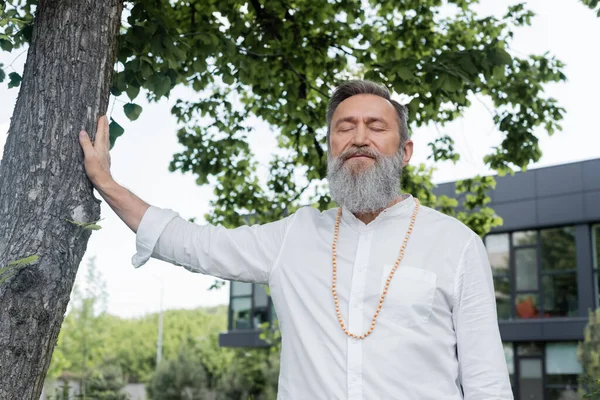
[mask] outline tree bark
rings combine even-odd
[[[85,252],[90,232],[65,220],[86,222],[98,220],[100,216],[100,201],[94,197],[91,185],[83,170],[83,155],[78,140],[78,132],[85,128],[94,138],[97,117],[106,112],[112,73],[116,55],[123,0],[39,0],[37,8],[33,32],[19,94],[11,122],[0,168],[0,399],[39,399],[79,264]],[[40,256],[34,262],[23,265],[10,263],[34,255]]]

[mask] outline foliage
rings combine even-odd
[[[54,395],[51,395],[51,394],[47,396],[47,400],[70,400],[70,386],[68,380],[63,380],[61,384],[61,386],[55,388],[55,390]]]
[[[64,372],[69,372],[81,377],[83,385],[87,383],[92,371],[101,370],[107,365],[119,368],[126,382],[144,382],[148,380],[156,368],[156,348],[158,329],[158,314],[152,314],[139,318],[124,319],[106,313],[106,304],[107,298],[104,281],[100,272],[96,269],[94,258],[91,258],[87,268],[87,273],[82,282],[77,282],[73,292],[69,311],[63,323],[47,376],[57,378]],[[227,324],[227,306],[220,306],[209,309],[183,310],[166,310],[163,316],[163,341],[162,350],[163,358],[168,359],[176,357],[183,345],[190,340],[203,341],[212,334],[226,330]],[[218,361],[212,360],[213,368],[220,368]],[[218,347],[215,341],[214,346]]]
[[[342,80],[360,77],[379,81],[406,97],[413,127],[443,125],[460,117],[475,98],[493,104],[492,117],[505,139],[484,159],[487,165],[502,174],[526,167],[539,159],[538,126],[549,134],[559,129],[564,110],[544,94],[545,83],[565,81],[562,63],[547,53],[518,58],[509,49],[514,30],[529,25],[534,15],[521,4],[508,7],[502,18],[477,15],[472,6],[477,0],[426,1],[302,0],[291,3],[282,1],[236,0],[225,2],[205,0],[158,2],[151,0],[129,0],[126,5],[112,94],[123,99],[126,117],[135,121],[143,111],[135,101],[142,93],[152,100],[168,97],[175,86],[187,86],[200,94],[191,100],[178,99],[171,111],[181,125],[177,135],[185,150],[175,155],[170,169],[195,173],[199,185],[214,181],[216,198],[208,221],[229,226],[242,225],[245,215],[254,214],[259,224],[277,219],[308,202],[324,210],[332,205],[322,181],[326,175],[325,108],[331,89]],[[406,170],[405,191],[416,190],[424,203],[456,216],[481,234],[501,222],[486,205],[493,178],[475,177],[462,186],[475,191],[466,210],[456,213],[457,201],[448,197],[436,198],[431,192],[431,169],[416,165]],[[33,0],[9,0],[0,23],[0,44],[7,52],[22,47],[31,37]],[[279,148],[269,164],[267,182],[261,180],[250,146],[251,123],[257,118],[271,125]],[[447,134],[431,142],[432,158],[438,163],[460,159]],[[111,144],[124,132],[114,119],[111,123]],[[11,85],[17,85],[20,78],[11,77]]]
[[[584,341],[579,343],[578,350],[578,356],[583,368],[583,372],[580,379],[584,386],[582,389],[583,397],[588,398],[595,399],[600,397],[600,309],[589,312],[589,318],[588,323],[584,331]]]
[[[82,394],[86,394],[86,384],[90,374],[107,353],[104,344],[107,340],[110,331],[108,322],[111,318],[106,312],[107,294],[104,281],[100,273],[96,268],[94,256],[88,262],[85,279],[82,283],[76,283],[71,296],[70,311],[63,323],[47,376],[58,377],[65,369],[81,377],[81,386]]]
[[[125,382],[123,379],[121,368],[109,365],[94,373],[93,373],[87,385],[87,397],[96,400],[125,400],[129,399],[129,396],[121,391],[125,386]]]
[[[209,387],[206,368],[203,364],[193,359],[185,352],[181,352],[177,359],[168,361],[161,365],[151,379],[147,387],[147,391],[150,399],[157,400],[198,400],[208,398],[214,395],[214,391]]]
[[[182,347],[178,356],[160,365],[148,384],[148,393],[150,398],[154,400],[222,399],[275,399],[279,366],[278,358],[279,354],[268,349],[241,349],[219,348],[216,334],[204,340],[200,341],[191,339]]]
[[[600,0],[582,0],[583,4],[587,6],[591,9],[594,10],[597,8],[597,16],[600,17]]]
[[[240,349],[236,350],[235,363],[229,364],[225,370],[219,388],[219,393],[226,399],[238,399],[245,400],[249,399],[262,400],[276,399],[279,368],[279,352],[275,352],[270,349],[256,348],[258,349]]]

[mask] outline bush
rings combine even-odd
[[[125,400],[130,399],[128,395],[122,391],[126,384],[123,378],[121,369],[117,366],[106,366],[99,371],[93,374],[87,383],[86,397],[96,400]]]
[[[580,379],[582,386],[581,390],[583,398],[595,399],[600,398],[600,309],[594,312],[590,310],[588,323],[584,331],[584,341],[579,343],[578,352],[578,356],[583,368],[583,373]]]

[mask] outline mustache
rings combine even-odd
[[[341,161],[345,161],[352,157],[359,156],[366,156],[377,160],[381,157],[380,153],[373,149],[368,147],[352,147],[342,153],[338,156]]]

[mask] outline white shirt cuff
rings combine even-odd
[[[150,206],[143,216],[138,227],[136,238],[136,253],[132,258],[132,263],[135,268],[138,268],[145,264],[151,257],[155,246],[159,239],[163,231],[170,221],[179,216],[178,212],[168,209],[163,209],[156,207]]]

